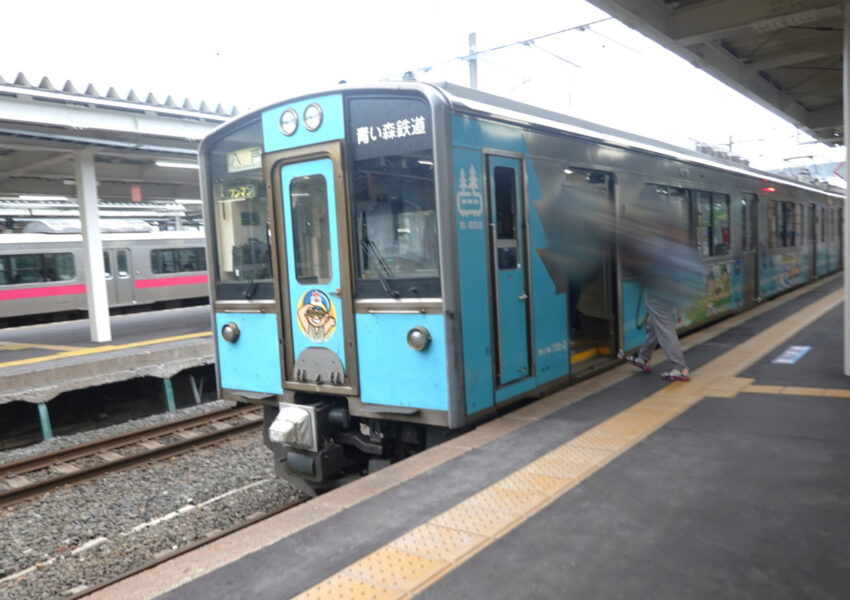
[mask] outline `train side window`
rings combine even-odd
[[[55,255],[56,272],[59,280],[66,281],[74,279],[76,275],[75,270],[74,258],[72,253],[61,253]]]
[[[10,257],[10,270],[11,282],[15,284],[40,282],[44,280],[43,269],[43,255],[39,254],[31,254],[29,255],[15,255]]]
[[[725,194],[711,193],[712,203],[712,256],[722,256],[730,253],[730,213],[729,209],[730,203],[729,196]]]
[[[323,175],[311,175],[294,178],[290,184],[291,212],[293,239],[293,249],[296,281],[303,284],[317,283],[326,284],[332,279],[331,248],[327,192],[327,183]]]
[[[777,248],[777,205],[776,201],[770,200],[768,204],[768,226],[769,248]]]
[[[793,204],[794,231],[794,241],[793,245],[798,246],[803,245],[804,232],[803,221],[803,207],[799,204]]]
[[[518,265],[517,217],[516,211],[517,197],[515,169],[507,167],[494,167],[494,185],[496,209],[497,254],[499,270],[517,269]]]
[[[0,256],[0,285],[8,285],[10,282],[10,273],[8,261],[8,257]]]

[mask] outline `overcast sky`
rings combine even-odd
[[[469,83],[468,64],[457,58],[467,54],[469,32],[476,32],[480,51],[591,23],[595,24],[481,56],[478,63],[480,89],[682,145],[693,139],[716,145],[732,142],[732,147],[761,167],[781,166],[784,158],[806,154],[832,159],[840,154],[819,145],[795,146],[796,128],[615,21],[582,0],[456,0],[450,2],[391,0],[332,0],[319,3],[246,0],[147,0],[135,3],[106,0],[49,1],[45,0],[12,1],[0,7],[0,75],[9,82],[22,71],[34,86],[46,75],[57,88],[70,79],[80,92],[91,82],[102,95],[112,86],[123,96],[132,88],[142,99],[151,91],[161,102],[170,94],[175,100],[237,107],[243,112],[293,95],[331,88],[341,81],[366,82],[399,77],[411,69],[420,80]]]

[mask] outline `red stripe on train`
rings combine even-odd
[[[205,273],[204,275],[198,275],[175,277],[170,277],[153,279],[135,280],[134,285],[136,289],[163,287],[181,285],[204,284],[208,283],[208,277]]]
[[[77,284],[75,285],[63,285],[44,287],[20,289],[0,290],[0,300],[15,300],[54,296],[82,294],[86,293],[86,284]]]

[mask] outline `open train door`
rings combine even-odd
[[[568,282],[569,339],[570,349],[571,375],[581,377],[596,369],[605,366],[616,357],[618,335],[615,238],[613,234],[613,225],[615,221],[615,208],[613,188],[613,174],[571,167],[564,171],[568,215],[583,227],[597,232],[575,247],[584,250],[580,259],[584,264]]]

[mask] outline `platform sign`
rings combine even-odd
[[[794,364],[807,353],[811,350],[811,346],[790,346],[780,355],[772,361],[772,363],[779,364]]]

